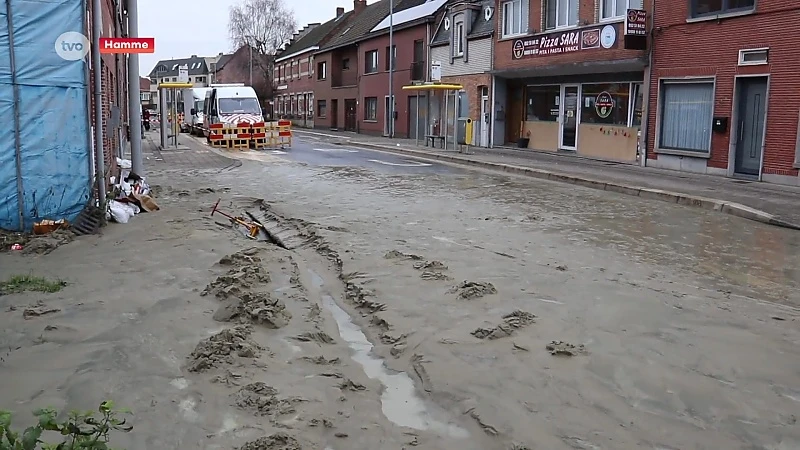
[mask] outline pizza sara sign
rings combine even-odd
[[[595,109],[597,116],[603,119],[608,118],[611,114],[613,110],[614,106],[614,100],[610,93],[604,91],[599,94],[596,98],[594,103]]]
[[[534,57],[555,55],[571,53],[587,50],[603,48],[608,49],[613,47],[616,43],[616,27],[610,24],[602,27],[597,27],[578,30],[550,33],[529,37],[514,40],[512,46],[512,59],[517,60]]]

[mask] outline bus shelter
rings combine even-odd
[[[180,133],[180,124],[178,118],[178,104],[181,97],[179,94],[181,89],[190,88],[194,87],[192,83],[172,82],[158,84],[159,111],[161,116],[160,121],[161,148],[165,149],[170,143],[176,150],[179,146],[178,141],[178,137]]]
[[[431,129],[426,125],[425,130],[425,145],[430,140],[434,148],[436,139],[442,140],[442,145],[443,149],[447,149],[451,141],[455,151],[457,143],[458,115],[457,107],[453,107],[452,119],[453,127],[452,135],[448,135],[448,131],[450,120],[450,107],[449,103],[451,94],[456,93],[463,90],[463,86],[458,84],[430,83],[423,83],[404,86],[401,89],[416,92],[416,129],[419,130],[420,110],[420,92],[427,92],[429,95],[433,93],[444,93],[444,108],[439,108],[439,131]],[[416,133],[415,143],[419,146],[419,133]],[[453,101],[458,98],[456,94]]]

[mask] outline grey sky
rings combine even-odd
[[[227,33],[228,8],[232,5],[238,3],[242,0],[195,0],[191,2],[163,0],[138,0],[139,8],[139,34],[143,37],[154,37],[156,50],[154,54],[140,55],[140,75],[147,76],[158,60],[164,59],[188,57],[194,54],[201,56],[210,56],[223,52],[229,52],[231,48]],[[353,10],[353,0],[284,0],[294,11],[298,24],[301,28],[307,23],[324,22],[334,17],[336,8],[340,6],[348,10]],[[370,4],[377,0],[368,0]]]

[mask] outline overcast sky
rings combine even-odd
[[[231,5],[238,4],[241,0],[195,0],[191,2],[163,0],[138,0],[139,10],[139,33],[141,37],[155,37],[155,54],[140,54],[140,75],[147,76],[158,61],[164,59],[189,57],[194,54],[201,56],[211,56],[223,52],[227,53],[232,50],[227,33],[228,10]],[[347,10],[353,10],[353,0],[284,0],[293,9],[300,29],[307,23],[319,22],[323,23],[335,16],[336,7],[342,6]],[[377,0],[368,0],[370,4]]]

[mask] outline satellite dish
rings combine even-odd
[[[486,22],[491,20],[493,16],[494,10],[491,6],[486,6],[484,10],[484,14]]]
[[[450,28],[450,20],[449,18],[445,18],[444,22],[444,26],[445,30],[449,30]]]

